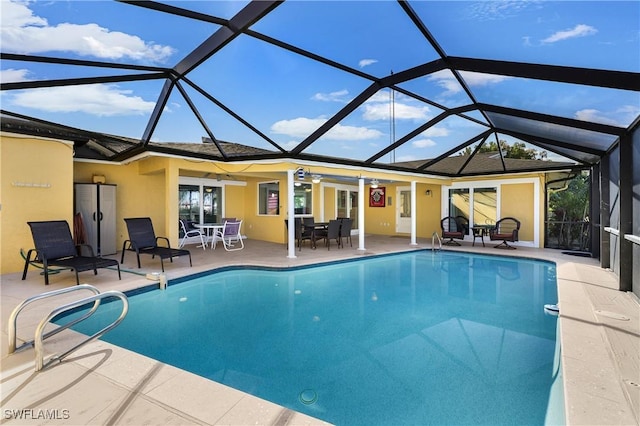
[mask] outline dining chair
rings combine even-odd
[[[349,218],[344,218],[341,220],[340,237],[340,241],[343,248],[344,246],[342,239],[344,238],[349,241],[350,247],[353,247],[352,244],[351,232],[352,228],[353,219]]]
[[[329,251],[331,244],[331,240],[335,240],[339,249],[341,246],[341,239],[340,235],[341,223],[339,220],[330,220],[327,227],[324,229],[320,229],[316,230],[316,239],[323,239]]]
[[[242,250],[244,247],[243,239],[240,231],[241,229],[242,220],[237,221],[226,221],[222,229],[218,231],[218,237],[223,243],[224,249],[227,251],[233,251]]]
[[[200,229],[193,227],[190,221],[186,221],[182,219],[179,219],[180,230],[180,234],[181,234],[179,243],[178,248],[182,248],[184,246],[189,243],[193,243],[195,238],[195,242],[200,241],[203,250],[207,250],[206,249],[207,244],[205,240],[206,236],[204,234]]]
[[[302,220],[301,237],[300,242],[305,240],[309,240],[313,248],[315,245],[315,241],[316,237],[315,232],[315,221],[314,217],[305,217],[300,220]]]

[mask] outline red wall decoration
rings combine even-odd
[[[376,188],[370,188],[369,203],[369,207],[385,207],[385,187],[380,187]]]

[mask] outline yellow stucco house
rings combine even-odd
[[[0,224],[2,253],[0,274],[20,271],[25,264],[20,252],[34,247],[27,222],[62,219],[72,224],[78,210],[75,189],[77,183],[115,186],[115,226],[108,237],[119,251],[128,237],[124,217],[151,217],[158,235],[168,236],[173,246],[179,243],[179,218],[202,222],[214,222],[226,216],[243,219],[242,233],[247,239],[284,243],[287,237],[284,221],[291,213],[297,216],[314,216],[317,220],[326,221],[338,217],[354,218],[353,234],[405,235],[409,245],[419,238],[431,238],[434,232],[440,233],[440,219],[455,212],[467,216],[471,223],[491,223],[500,218],[510,216],[518,218],[522,224],[517,245],[542,248],[544,237],[544,209],[545,171],[486,176],[481,178],[455,178],[310,161],[265,158],[261,159],[222,161],[206,158],[201,150],[217,150],[213,143],[180,144],[174,152],[168,153],[151,148],[121,161],[88,154],[89,149],[94,153],[106,149],[97,143],[81,145],[58,137],[45,137],[3,132],[0,139],[1,196]],[[383,195],[375,207],[368,200],[373,183],[377,183],[376,193]]]

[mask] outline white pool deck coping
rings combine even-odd
[[[230,425],[310,425],[324,422],[105,342],[94,340],[61,362],[40,372],[34,372],[35,353],[32,347],[8,356],[7,324],[11,311],[23,300],[37,294],[75,285],[75,273],[67,271],[50,276],[50,285],[45,287],[38,270],[30,268],[27,279],[22,282],[20,273],[0,275],[0,292],[2,329],[0,377],[1,411],[0,424],[111,425],[173,424]],[[611,271],[600,268],[598,260],[562,254],[559,250],[520,247],[516,250],[503,250],[464,242],[461,247],[445,246],[445,250],[454,250],[540,259],[554,262],[557,268],[560,333],[567,425],[640,425],[640,304],[633,293],[617,291],[617,278]],[[365,241],[366,251],[357,250],[358,240],[354,237],[354,247],[310,250],[308,246],[296,252],[296,258],[288,258],[283,245],[247,240],[243,251],[227,252],[220,246],[215,250],[203,250],[190,245],[194,266],[190,267],[186,258],[175,259],[173,263],[165,262],[166,275],[172,279],[229,265],[293,266],[431,247],[431,240],[418,240],[418,246],[409,245],[409,238],[367,235]],[[127,252],[120,282],[115,271],[101,269],[95,277],[92,272],[80,272],[80,281],[98,287],[101,291],[114,290],[125,291],[149,285],[150,281],[140,274],[159,271],[159,260],[142,255],[142,269],[135,268],[135,254]],[[52,309],[78,297],[80,292],[34,303],[19,315],[17,332],[18,343],[33,339],[36,326]],[[45,341],[46,354],[60,353],[70,348],[80,338],[75,332],[67,330]],[[163,318],[158,318],[158,326],[162,326]]]

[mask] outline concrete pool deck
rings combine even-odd
[[[33,370],[35,355],[32,347],[8,356],[7,320],[14,307],[30,296],[75,285],[75,274],[67,271],[50,276],[50,285],[45,287],[38,270],[31,268],[26,280],[22,282],[20,273],[1,275],[0,289],[2,330],[0,377],[2,424],[50,424],[69,425],[92,424],[276,424],[325,424],[321,421],[102,341],[91,342],[72,354],[61,363],[37,373]],[[562,254],[559,250],[520,248],[516,250],[500,250],[464,242],[461,247],[444,247],[449,250],[534,258],[555,262],[557,267],[563,372],[567,425],[636,425],[640,423],[640,306],[634,294],[616,291],[617,279],[612,272],[600,268],[598,260]],[[220,245],[215,251],[188,246],[193,256],[193,268],[184,257],[164,264],[168,280],[228,265],[293,266],[431,247],[431,240],[418,240],[418,246],[411,246],[408,238],[366,235],[366,252],[358,251],[356,238],[352,247],[310,250],[307,245],[290,260],[283,245],[247,240],[243,251],[227,253]],[[100,269],[96,277],[90,272],[80,273],[80,282],[94,285],[102,291],[111,290],[126,291],[151,284],[143,274],[159,271],[160,260],[142,256],[142,269],[136,269],[134,253],[126,253],[121,282],[115,271]],[[40,320],[54,308],[86,294],[79,292],[33,303],[20,314],[17,327],[18,344],[31,339]],[[80,336],[68,330],[46,340],[45,347],[47,354],[61,353],[73,346]],[[163,319],[158,317],[158,326],[163,326]]]

